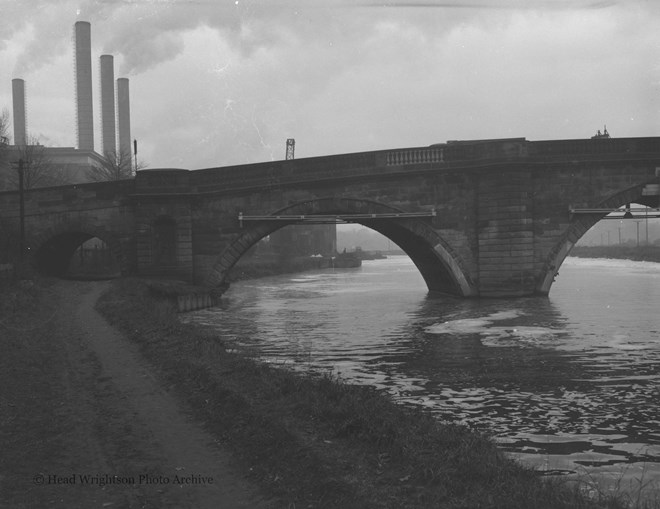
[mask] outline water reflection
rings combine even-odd
[[[296,369],[333,369],[352,382],[377,385],[405,403],[425,406],[441,419],[455,420],[493,435],[507,452],[548,472],[588,472],[603,480],[629,481],[641,472],[660,479],[660,346],[655,306],[660,300],[660,265],[630,262],[567,260],[550,297],[513,300],[469,300],[428,296],[423,281],[407,258],[366,262],[361,269],[268,278],[237,284],[219,309],[194,313],[189,319],[210,324],[242,348],[249,348],[266,361],[284,362]]]

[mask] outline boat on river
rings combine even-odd
[[[351,252],[350,253],[344,252],[339,254],[331,259],[331,266],[334,268],[354,268],[361,267],[362,263],[362,259],[355,253]]]

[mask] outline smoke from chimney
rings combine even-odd
[[[13,108],[13,121],[14,145],[21,146],[25,146],[27,139],[26,103],[25,94],[25,84],[23,79],[12,79],[12,86]]]
[[[116,128],[115,117],[114,60],[112,55],[101,55],[100,60],[101,107],[102,147],[102,155],[116,154]]]
[[[84,150],[94,150],[93,117],[92,76],[91,53],[91,27],[89,22],[79,21],[75,23],[75,67],[76,89],[77,121],[77,130],[78,148]]]

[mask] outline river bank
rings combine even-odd
[[[245,352],[227,351],[227,346],[206,329],[179,324],[167,301],[155,299],[139,281],[117,281],[113,289],[100,300],[99,308],[108,319],[139,345],[143,354],[158,370],[163,379],[191,408],[195,416],[234,453],[237,469],[244,472],[277,502],[277,507],[448,507],[548,507],[624,507],[623,503],[610,500],[588,500],[577,487],[542,481],[536,472],[521,467],[505,457],[490,440],[463,427],[440,423],[422,410],[404,408],[372,389],[347,385],[332,377],[298,374],[251,360]]]
[[[245,481],[248,498],[267,500],[267,507],[346,507],[363,508],[446,507],[568,508],[625,507],[623,502],[592,495],[589,500],[579,486],[544,481],[534,471],[522,468],[505,457],[490,440],[463,427],[440,423],[423,411],[404,408],[372,389],[347,385],[330,376],[301,375],[250,360],[248,352],[227,351],[227,345],[204,329],[180,324],[170,302],[154,297],[145,284],[134,279],[107,283],[48,281],[4,287],[0,294],[0,322],[3,353],[0,366],[1,433],[3,454],[0,460],[0,507],[213,507],[213,499]],[[102,473],[169,478],[180,474],[210,476],[223,480],[217,496],[198,487],[192,491],[174,485],[101,482]],[[90,310],[101,288],[109,288],[96,306],[123,335],[113,331]],[[83,473],[96,474],[100,482],[86,486],[67,484],[69,477]],[[195,471],[187,463],[186,452],[194,449]],[[236,500],[225,507],[257,507]],[[216,471],[222,462],[229,464],[231,471]]]
[[[601,258],[626,259],[636,261],[646,261],[660,263],[660,246],[653,245],[645,246],[613,245],[611,246],[575,246],[570,252],[569,256],[584,258]]]
[[[131,509],[270,508],[258,488],[235,471],[228,452],[215,444],[215,439],[188,415],[158,379],[152,367],[145,362],[135,346],[92,309],[100,294],[108,288],[107,283],[52,280],[24,281],[0,288],[0,409],[0,507],[13,509],[114,507]]]

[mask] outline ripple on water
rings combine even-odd
[[[422,280],[411,262],[391,259],[364,263],[361,270],[328,272],[268,278],[233,285],[219,309],[193,313],[185,319],[212,325],[223,335],[271,363],[297,369],[339,372],[348,382],[373,385],[387,391],[406,404],[423,406],[441,419],[461,423],[491,434],[509,454],[549,473],[582,473],[626,482],[643,473],[660,477],[660,342],[656,306],[660,299],[660,265],[617,261],[596,262],[568,259],[549,297],[517,300],[465,300],[427,297]]]

